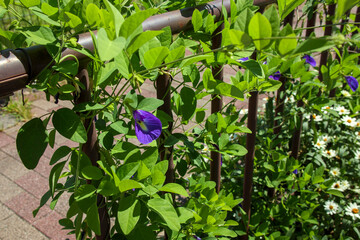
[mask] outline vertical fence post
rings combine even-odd
[[[157,98],[163,100],[164,104],[158,108],[167,114],[172,118],[173,118],[171,107],[171,81],[169,73],[164,73],[158,76],[156,80],[156,84],[157,88],[156,90],[157,94]],[[164,133],[162,132],[160,137],[160,141],[161,145],[159,147],[160,160],[168,160],[168,170],[166,174],[166,179],[165,183],[169,183],[174,182],[175,172],[172,153],[173,151],[173,147],[167,148],[164,147],[164,143],[165,137]],[[168,130],[171,135],[173,125],[172,122],[169,122]]]
[[[326,25],[329,25],[325,27],[324,36],[330,36],[332,32],[332,20],[327,16],[334,16],[336,4],[330,4],[326,12]],[[322,83],[323,79],[323,76],[321,72],[321,67],[322,65],[326,65],[328,56],[328,52],[327,50],[322,52],[321,53],[319,68],[319,79]],[[320,94],[321,94],[320,90],[319,93]]]
[[[88,130],[87,135],[87,142],[83,145],[82,152],[87,155],[91,161],[92,165],[98,167],[97,161],[99,160],[99,149],[97,140],[97,136],[94,119],[86,119],[84,123],[84,127]],[[105,202],[105,198],[99,194],[97,200],[98,211],[100,222],[101,235],[96,235],[96,240],[105,240],[110,239],[110,219],[107,210]],[[84,84],[85,88],[81,90],[80,96],[76,102],[77,104],[91,101],[91,88],[88,73],[86,65],[79,68],[79,72],[77,76],[79,78],[80,82]],[[88,183],[92,183],[89,180]]]
[[[248,108],[248,112],[247,127],[253,132],[247,134],[246,143],[246,148],[248,152],[245,157],[244,181],[243,184],[243,204],[242,202],[243,209],[246,213],[248,218],[246,229],[246,235],[241,238],[245,240],[248,239],[249,227],[250,218],[251,214],[251,199],[253,179],[253,171],[255,150],[256,134],[257,121],[258,103],[258,91],[252,91],[249,100]]]
[[[212,160],[210,164],[210,180],[215,182],[216,184],[216,190],[218,194],[220,190],[221,180],[221,155],[219,152],[211,151],[210,155]],[[222,23],[214,32],[212,38],[212,49],[215,49],[221,47],[221,43],[222,39],[221,31],[223,30],[224,26]],[[222,97],[219,95],[212,95],[211,108],[211,114],[216,113],[221,111],[222,107]],[[221,81],[223,81],[223,66],[213,66],[212,69],[212,73],[215,79]]]
[[[274,134],[277,138],[278,135],[281,131],[281,121],[280,121],[277,119],[276,118],[282,115],[284,108],[284,104],[286,97],[285,90],[286,78],[282,75],[281,74],[280,80],[282,84],[278,91],[277,90],[276,100],[275,115]],[[289,23],[291,27],[293,24],[294,11],[292,11],[284,20],[283,26],[285,26]]]
[[[300,111],[299,116],[299,125],[295,130],[293,134],[291,145],[291,154],[290,156],[297,160],[298,157],[300,148],[301,136],[303,121],[303,115]],[[312,17],[309,16],[307,24],[308,29],[306,31],[306,37],[309,37],[314,30],[313,26],[315,26],[316,19],[315,10],[314,13]],[[304,106],[304,102],[300,99],[297,103],[297,107],[301,108],[302,107]],[[320,64],[319,69],[322,69]],[[321,76],[321,70],[320,71],[319,70]],[[330,28],[330,32],[331,34],[331,30]]]

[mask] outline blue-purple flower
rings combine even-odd
[[[298,174],[298,169],[296,169],[292,172],[295,174]]]
[[[133,111],[133,115],[135,122],[135,132],[138,139],[140,143],[145,144],[147,144],[151,142],[159,137],[161,133],[162,127],[161,121],[155,116],[151,113],[143,110],[135,110]]]
[[[197,240],[201,240],[201,238],[195,235],[193,235],[193,238]]]
[[[239,62],[242,62],[250,60],[249,59],[249,57],[246,57],[238,59]]]
[[[303,59],[305,59],[305,62],[309,64],[313,67],[317,66],[316,65],[316,62],[314,58],[309,55],[304,55]]]
[[[356,78],[352,76],[345,76],[345,78],[347,82],[350,87],[350,88],[354,93],[357,89],[359,84]]]
[[[281,75],[280,71],[278,71],[272,75],[269,76],[269,79],[278,80],[280,79]]]

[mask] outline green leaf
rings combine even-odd
[[[331,48],[335,46],[334,41],[330,39],[322,38],[318,38],[314,39],[308,39],[299,44],[295,50],[294,50],[293,54],[311,53],[314,52],[321,52]]]
[[[87,133],[85,128],[78,115],[77,115],[71,110],[67,108],[63,108],[56,111],[53,116],[52,122],[55,128],[60,134],[69,139],[75,142],[81,143],[85,143],[87,140]]]
[[[134,180],[128,179],[124,179],[126,180],[121,180],[119,184],[119,188],[120,192],[124,192],[129,190],[139,188],[143,188],[143,186],[141,184]]]
[[[86,218],[87,224],[90,229],[95,232],[96,235],[101,235],[100,222],[98,210],[97,204],[95,203],[91,205],[87,212],[87,216]]]
[[[146,178],[151,175],[151,172],[150,171],[145,164],[141,161],[140,165],[137,171],[137,180],[139,181]]]
[[[235,20],[234,27],[235,30],[239,30],[246,33],[249,33],[248,28],[250,21],[254,15],[252,11],[248,8],[247,8],[239,14]]]
[[[83,184],[85,185],[81,185],[74,194],[74,198],[77,203],[78,206],[81,210],[82,211],[86,213],[93,204],[96,204],[97,200],[96,199],[96,189],[93,185],[87,184]]]
[[[57,13],[58,13],[59,9],[56,7],[54,7],[50,5],[46,2],[43,2],[41,5],[41,11],[48,16],[51,16]]]
[[[121,198],[117,214],[117,220],[119,224],[121,229],[125,235],[128,235],[135,227],[137,223],[140,218],[141,208],[140,202],[133,196],[128,196],[130,197]]]
[[[256,76],[260,78],[264,78],[265,76],[263,69],[260,64],[256,61],[252,59],[250,59],[250,60],[242,62],[241,65],[247,69],[248,69]]]
[[[159,189],[159,191],[169,192],[181,195],[185,197],[187,197],[189,196],[187,192],[184,188],[184,187],[176,183],[168,183]]]
[[[16,143],[17,151],[21,160],[25,167],[29,169],[33,169],[36,167],[48,144],[48,139],[47,135],[46,130],[41,119],[39,118],[35,118],[24,124],[21,128],[20,128],[16,138]]]
[[[164,62],[164,59],[168,56],[169,52],[168,48],[163,46],[159,47],[153,48],[144,53],[144,63],[143,63],[147,69],[156,67],[160,65]]]
[[[103,176],[102,172],[98,167],[92,166],[85,166],[81,171],[82,176],[87,179],[92,180],[100,180]]]
[[[334,189],[331,189],[325,192],[328,194],[331,194],[335,196],[337,196],[343,198],[344,198],[344,197],[343,193],[339,191]]]
[[[262,84],[261,83],[260,88],[264,91],[269,92],[278,90],[281,87],[282,83],[283,82],[279,81],[270,79],[268,80]]]
[[[243,100],[243,92],[233,85],[217,80],[215,80],[210,69],[208,68],[204,71],[203,77],[203,81],[205,89],[208,90],[209,93],[213,94],[217,94],[221,95],[235,98],[241,100]]]
[[[164,32],[162,31],[146,31],[137,36],[133,39],[131,41],[128,45],[126,49],[127,52],[130,56],[148,41],[162,33]]]
[[[70,148],[67,146],[62,146],[58,148],[54,153],[51,159],[49,164],[52,165],[56,163],[58,161],[66,156],[71,152],[71,148]]]
[[[288,15],[298,6],[304,2],[304,0],[278,0],[278,3],[279,13],[281,17],[281,21],[282,20]]]
[[[239,144],[232,144],[230,145],[229,145],[224,149],[226,153],[237,156],[242,156],[246,155],[248,151],[247,150],[246,148]]]
[[[122,134],[127,134],[129,130],[129,129],[124,121],[120,120],[119,120],[115,122],[114,121],[111,125],[110,123],[110,128],[116,131],[117,133]]]
[[[144,98],[139,104],[137,107],[137,109],[143,110],[146,111],[151,111],[155,110],[159,107],[163,105],[164,101],[159,99],[153,98]]]
[[[43,2],[41,9],[37,7],[30,7],[29,9],[37,16],[48,23],[50,23],[52,25],[60,27],[61,26],[59,22],[52,20],[54,19],[49,18],[47,14],[44,13],[42,9],[43,9],[43,7],[44,3]],[[55,14],[58,11],[57,8]],[[1,14],[0,12],[0,16],[1,18]],[[48,5],[47,2],[46,4]],[[52,15],[51,13],[50,15]]]
[[[335,15],[335,19],[333,20],[337,21],[343,17],[348,10],[352,8],[360,2],[360,0],[338,0],[337,3]]]
[[[61,173],[65,165],[66,161],[64,161],[55,165],[51,170],[49,177],[49,185],[52,196],[53,196],[55,191],[55,187],[57,183]]]
[[[256,48],[259,50],[262,50],[269,46],[271,42],[271,40],[266,38],[271,38],[272,36],[272,30],[271,25],[269,21],[266,17],[259,13],[256,13],[252,18],[250,21],[249,26],[249,34],[252,38]]]
[[[108,85],[111,80],[115,78],[115,74],[117,73],[116,64],[115,62],[110,62],[102,66],[101,67],[98,73],[98,80],[96,84],[102,88],[104,88]]]
[[[199,55],[201,56],[197,56],[186,59],[182,61],[179,67],[179,68],[183,68],[194,63],[196,63],[204,60],[213,58],[213,56],[211,55]]]
[[[96,25],[101,21],[100,10],[96,4],[90,3],[86,8],[86,19],[89,25],[91,26]]]
[[[73,109],[72,110],[76,112],[93,111],[100,110],[104,108],[104,106],[98,103],[86,102],[87,103],[82,103],[75,105]]]
[[[41,45],[45,45],[53,43],[57,40],[53,33],[53,32],[50,28],[43,26],[39,27],[33,27],[25,28],[23,32],[26,36],[27,36],[28,40],[35,42],[37,44]]]
[[[82,24],[82,22],[80,18],[76,15],[69,12],[65,12],[64,15],[65,20],[68,25],[72,28],[75,28]]]
[[[283,38],[276,41],[276,46],[275,46],[278,53],[282,56],[284,56],[290,54],[297,46],[297,40],[296,36],[291,27],[290,24],[287,24],[281,31],[279,35],[280,37],[284,37]]]
[[[75,92],[76,90],[76,89],[73,85],[69,84],[68,84],[61,86],[58,91],[60,92],[58,93],[63,93],[63,94]]]
[[[180,231],[180,224],[178,216],[172,204],[168,201],[164,199],[160,198],[156,198],[154,199],[150,199],[147,203],[148,207],[159,215],[166,223],[168,227],[172,230],[177,232]]]
[[[123,17],[117,8],[112,5],[109,1],[105,0],[104,1],[104,2],[108,11],[111,13],[112,19],[114,23],[115,29],[115,36],[118,37],[119,35],[120,28],[124,21],[124,19]]]
[[[121,36],[127,39],[142,23],[144,21],[149,17],[158,12],[158,9],[147,9],[147,10],[139,12],[136,13],[131,15],[130,17],[126,18],[124,22],[121,27],[120,32],[120,36]]]
[[[97,46],[99,55],[101,60],[104,61],[108,61],[112,59],[116,56],[119,55],[124,48],[125,46],[125,40],[123,37],[119,37],[112,41],[109,39],[105,30],[105,29],[101,28],[97,33]]]
[[[203,21],[202,15],[198,9],[195,9],[193,12],[191,21],[192,21],[193,28],[194,32],[196,32],[202,27]]]
[[[7,14],[7,9],[3,8],[5,7],[0,6],[0,18],[2,18],[5,14],[6,12]]]
[[[49,146],[52,148],[54,148],[55,140],[56,131],[54,128],[49,134],[48,140],[49,142]]]
[[[40,4],[40,0],[20,0],[20,1],[24,6],[28,8],[34,6],[38,5]]]
[[[238,48],[240,49],[244,49],[246,47],[251,43],[251,38],[244,32],[239,30],[231,29],[224,29],[222,33],[223,34],[222,39],[222,46],[234,45]]]
[[[78,72],[78,62],[74,61],[64,61],[58,64],[53,66],[52,68],[57,71],[60,72],[67,74],[74,75],[76,75]]]
[[[185,56],[185,48],[184,46],[180,46],[176,48],[171,50],[165,60],[165,63],[169,63],[182,58]],[[170,64],[172,65],[168,65],[168,67],[171,67],[175,64]]]
[[[276,5],[271,5],[271,7],[266,10],[263,15],[268,19],[271,25],[272,31],[272,36],[274,37],[278,36],[278,35],[280,31],[280,21],[278,12],[275,6]]]
[[[181,108],[180,106],[183,121],[186,121],[191,119],[195,112],[197,104],[196,94],[195,93],[192,89],[187,87],[183,87],[181,90],[180,94],[183,105],[182,103]]]

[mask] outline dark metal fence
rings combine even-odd
[[[2,51],[0,57],[0,98],[11,94],[15,91],[23,88],[33,80],[45,68],[50,66],[53,61],[44,46],[34,46],[28,48]],[[251,96],[249,100],[248,127],[253,133],[247,135],[247,139],[246,146],[248,153],[245,158],[243,197],[244,199],[243,208],[247,215],[248,220],[250,220],[251,212],[251,202],[253,169],[256,137],[256,129],[258,101],[259,92],[251,92]],[[150,17],[143,24],[144,31],[149,30],[159,30],[169,25],[173,34],[183,31],[192,27],[191,22],[192,13],[195,8],[187,8]],[[77,57],[82,66],[79,72],[78,77],[87,88],[82,91],[77,103],[88,101],[90,96],[89,81],[87,72],[85,67],[89,59],[80,53],[69,49],[65,49],[61,52],[62,57],[71,54]],[[171,109],[171,96],[168,90],[171,86],[170,76],[167,73],[159,76],[156,82],[157,86],[157,98],[164,100],[164,104],[160,109],[172,116]],[[98,158],[98,147],[96,142],[97,138],[93,120],[88,120],[85,124],[87,129],[91,129],[88,133],[88,142],[83,145],[83,150],[90,158],[95,166]],[[212,160],[210,170],[210,176],[211,180],[216,182],[216,189],[218,193],[221,188],[221,155],[216,152],[211,152],[211,156]],[[212,14],[216,16],[216,22],[221,18],[222,3],[230,14],[230,0],[212,1],[204,6],[195,7],[200,10],[206,9]],[[172,148],[167,149],[163,146],[160,146],[159,151],[161,160],[169,160],[169,167],[166,182],[174,182],[174,164],[172,158]],[[102,230],[102,235],[97,237],[97,239],[108,239],[109,235],[109,218],[105,209],[99,207],[99,212]],[[281,79],[283,86],[278,90],[275,111],[275,116],[280,116],[283,109],[283,104],[285,97],[285,88],[286,78]],[[295,130],[292,140],[291,156],[297,159],[300,145],[301,123],[299,128]],[[93,52],[94,48],[90,33],[79,34],[78,43],[87,49]],[[214,95],[211,104],[211,112],[213,113],[221,111],[222,105],[222,98]],[[221,31],[222,25],[213,33],[212,46],[214,50],[219,47],[221,43],[221,34],[216,34]],[[310,36],[316,21],[316,15],[314,14],[308,18],[307,25],[306,36]],[[223,77],[222,66],[212,68],[213,75],[216,79],[222,81]],[[262,8],[277,1],[275,0],[254,0],[254,4]],[[280,120],[275,120],[274,133],[278,135],[281,131]],[[322,65],[326,64],[327,52],[323,52],[320,61]],[[292,25],[293,19],[293,12],[283,21]],[[328,12],[331,13],[335,10],[335,5],[329,5]],[[325,35],[331,35],[331,27],[325,28]],[[100,205],[103,200],[100,196],[97,203]],[[300,101],[296,104],[300,107],[304,104]],[[170,124],[168,129],[171,133],[172,125]],[[302,121],[302,117],[300,113],[300,122]],[[247,235],[242,239],[247,239]],[[327,25],[332,22],[326,22]],[[359,15],[355,18],[358,19]]]

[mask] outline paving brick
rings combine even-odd
[[[39,117],[43,116],[49,112],[41,108],[37,107],[33,107],[31,111],[32,113],[33,118]]]
[[[15,139],[16,139],[17,134],[20,128],[23,126],[24,122],[19,122],[18,124],[12,127],[8,128],[3,131],[5,133],[9,136]]]
[[[52,159],[51,158],[53,154],[57,148],[56,147],[52,148],[48,145],[48,146],[45,151],[43,155],[44,156],[48,158],[48,159]]]
[[[9,208],[4,205],[5,204],[0,203],[0,222],[5,220],[11,216],[12,215],[14,215],[14,212],[9,209]]]
[[[72,103],[69,101],[59,101],[58,105],[62,107],[68,108],[71,109],[74,107],[73,103]]]
[[[33,102],[32,103],[33,106],[41,109],[47,111],[49,111],[53,109],[58,108],[58,105],[50,101],[46,101],[45,99],[41,99],[37,100]]]
[[[1,148],[1,150],[13,158],[20,162],[21,162],[21,161],[16,148],[16,144],[14,143],[12,144],[10,144]]]
[[[44,156],[42,158],[41,157],[37,166],[34,170],[44,177],[47,178],[49,177],[50,172],[53,166],[49,165],[50,159]]]
[[[68,235],[66,234],[70,231],[68,230],[62,230],[62,226],[57,222],[62,218],[63,218],[61,215],[56,212],[52,211],[50,214],[36,221],[35,221],[33,225],[48,237],[53,240],[63,240],[68,238],[69,239],[75,239],[73,235]]]
[[[38,208],[40,203],[40,199],[36,198],[27,192],[23,192],[4,202],[4,203],[7,207],[13,211],[19,216],[26,220],[27,222],[32,223],[50,214],[51,210],[47,205],[44,206],[40,209],[35,218],[33,216],[33,211]]]
[[[15,141],[16,140],[3,132],[0,132],[0,148],[2,148],[10,145],[14,143]]]
[[[21,177],[29,172],[22,164],[13,158],[5,154],[7,156],[3,157],[0,157],[0,173],[1,173],[8,178],[12,180],[14,180],[20,177]]]
[[[29,224],[18,216],[17,215],[13,215],[3,220],[0,220],[0,239],[9,240],[21,239],[32,240],[43,240],[50,239],[40,232],[34,227]]]
[[[5,175],[0,174],[0,196],[0,202],[4,203],[5,202],[23,191],[19,186],[4,176]]]
[[[48,179],[44,177],[35,171],[30,171],[30,172],[15,180],[16,183],[21,187],[34,196],[39,199],[43,196],[43,194],[47,192],[49,188],[48,183]]]

